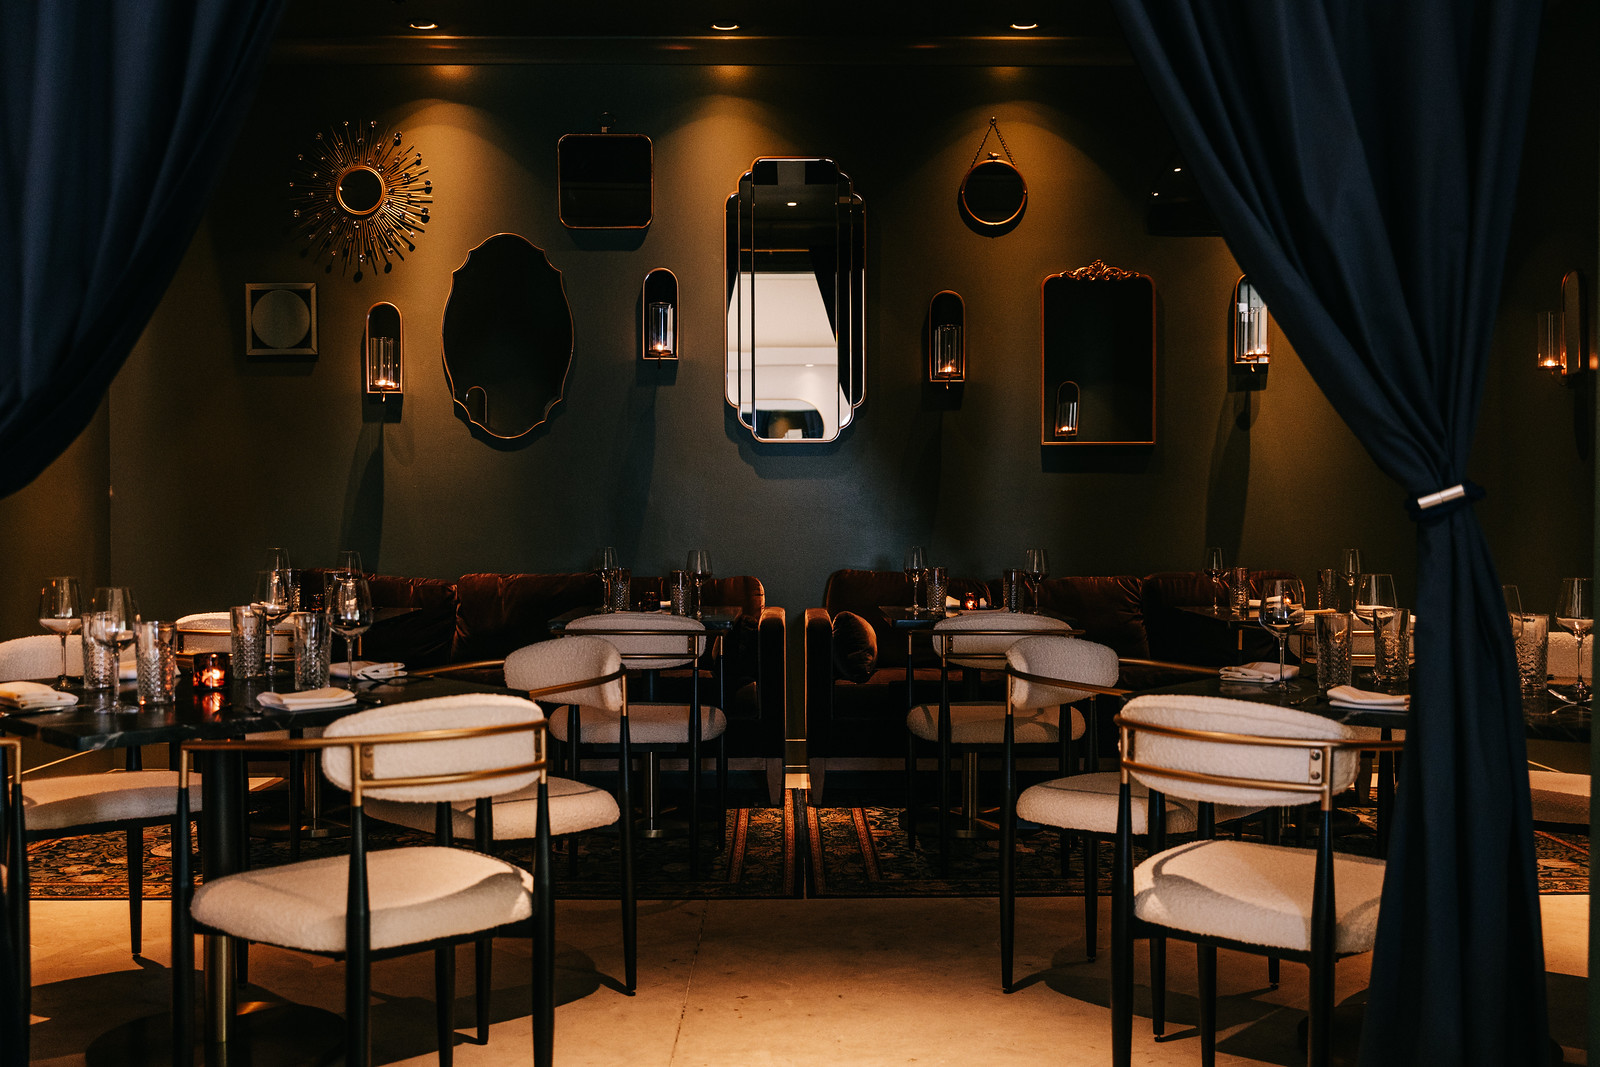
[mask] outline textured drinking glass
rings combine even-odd
[[[1521,618],[1521,627],[1516,639],[1516,652],[1521,690],[1525,693],[1539,693],[1544,691],[1548,682],[1548,617],[1541,614],[1523,614]]]
[[[926,609],[937,614],[942,614],[945,610],[948,577],[947,568],[939,566],[925,568],[926,586]]]
[[[1411,622],[1409,610],[1399,608],[1377,607],[1371,612],[1374,631],[1374,681],[1380,689],[1402,689],[1409,683]]]
[[[692,579],[684,570],[672,570],[669,575],[669,590],[670,610],[673,615],[684,616],[692,615],[694,611]]]
[[[1350,684],[1352,679],[1352,633],[1350,616],[1342,613],[1330,613],[1316,616],[1315,631],[1318,688],[1324,692],[1333,687]]]
[[[135,651],[138,701],[141,706],[174,702],[177,681],[176,624],[172,622],[140,621],[133,624]]]
[[[631,569],[618,567],[611,572],[613,576],[608,591],[608,605],[610,610],[616,612],[629,611],[631,594]]]
[[[1317,608],[1325,610],[1338,608],[1338,583],[1336,571],[1332,568],[1326,568],[1318,570],[1317,586]]]
[[[1231,613],[1234,618],[1247,618],[1249,614],[1249,572],[1247,567],[1236,566],[1229,570],[1229,593]]]
[[[82,616],[84,637],[82,645],[84,672],[84,689],[89,690],[115,688],[118,682],[118,658],[114,649],[87,637],[93,613],[87,613]]]
[[[295,638],[295,687],[300,690],[323,688],[329,684],[333,628],[330,615],[324,611],[297,612],[292,618]]]
[[[241,678],[261,677],[265,672],[264,663],[264,639],[265,627],[263,618],[255,612],[251,605],[230,607],[231,647],[231,657],[234,676]]]
[[[1026,587],[1026,575],[1021,569],[1013,568],[1002,572],[1002,602],[1006,612],[1022,612]]]

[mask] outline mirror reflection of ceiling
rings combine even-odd
[[[862,338],[862,206],[848,179],[831,159],[766,158],[756,160],[728,201],[725,223],[727,290],[725,397],[740,421],[761,442],[824,443],[837,438],[863,399],[864,357]]]

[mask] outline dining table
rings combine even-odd
[[[355,682],[352,701],[342,706],[289,710],[259,701],[264,692],[292,689],[292,677],[234,678],[220,690],[197,690],[187,672],[181,671],[173,702],[139,706],[132,683],[100,690],[68,689],[80,698],[76,705],[0,713],[0,732],[77,753],[157,744],[180,745],[187,740],[245,738],[253,734],[324,726],[342,716],[380,705],[467,693],[510,693],[507,689],[441,676],[407,676]],[[208,1062],[227,1062],[230,1045],[245,1054],[233,1058],[253,1065],[305,1062],[306,1048],[343,1043],[343,1028],[338,1016],[299,1005],[238,1002],[231,939],[208,934],[203,951],[206,999],[204,1037]],[[203,881],[245,869],[248,844],[245,761],[241,753],[206,751],[195,754],[195,769],[200,774],[199,865]],[[112,1032],[88,1050],[90,1063],[172,1063],[169,1017],[155,1017]]]

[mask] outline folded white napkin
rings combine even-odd
[[[1279,665],[1275,662],[1260,661],[1236,666],[1220,667],[1219,674],[1224,681],[1238,682],[1259,683],[1275,682],[1279,680]],[[1293,679],[1299,672],[1299,667],[1295,665],[1285,665],[1283,672],[1283,679]]]
[[[316,689],[288,693],[266,692],[258,694],[256,700],[263,706],[292,711],[337,707],[355,703],[355,694],[349,690],[338,687],[325,687]]]
[[[78,704],[78,697],[73,694],[56,690],[45,684],[27,681],[0,682],[0,705],[23,710],[56,707],[67,707]]]
[[[353,663],[356,680],[374,680],[398,677],[406,674],[405,665],[399,661],[380,662],[357,660]],[[330,665],[330,673],[331,677],[344,678],[348,676],[351,664],[344,662],[335,662]]]
[[[1327,692],[1330,703],[1340,707],[1367,708],[1407,708],[1409,703],[1409,697],[1402,694],[1391,694],[1362,690],[1349,685],[1331,687]]]

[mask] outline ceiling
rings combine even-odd
[[[597,48],[611,58],[628,49],[653,61],[712,62],[795,62],[927,60],[996,63],[1127,62],[1127,53],[1108,0],[996,0],[901,2],[870,0],[685,0],[678,2],[607,0],[558,4],[538,0],[291,0],[279,33],[278,53],[292,58],[385,61],[594,61]]]

